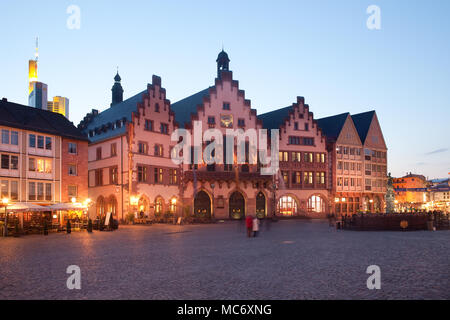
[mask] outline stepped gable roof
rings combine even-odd
[[[208,88],[203,90],[181,100],[175,103],[171,104],[171,109],[175,114],[175,120],[178,124],[180,128],[184,128],[186,123],[191,123],[191,115],[195,115],[197,112],[197,107],[203,104],[203,99],[209,96],[209,91],[211,87]]]
[[[369,112],[359,113],[361,114],[352,115],[352,118],[356,128],[361,140],[362,144],[364,144],[371,124],[374,116],[375,115],[375,111],[367,111]]]
[[[84,129],[84,133],[88,135],[90,131],[101,131],[89,137],[90,142],[96,142],[118,136],[124,134],[126,131],[126,125],[121,125],[120,127],[114,128],[113,124],[123,120],[130,122],[132,121],[132,113],[137,111],[139,103],[143,101],[143,95],[147,93],[147,89],[119,103],[115,104],[97,115],[88,123],[86,129]],[[102,130],[102,128],[106,128],[107,126],[108,130]]]
[[[288,118],[289,116],[289,112],[294,108],[291,106],[283,108],[282,108],[269,112],[259,115],[258,114],[258,119],[262,121],[263,123],[263,128],[268,130],[275,129],[279,129],[285,122]]]
[[[66,138],[78,140],[88,141],[87,136],[63,115],[58,113],[10,102],[3,98],[0,102],[0,125],[49,134],[57,136],[61,136]]]

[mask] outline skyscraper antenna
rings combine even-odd
[[[37,62],[39,57],[39,53],[38,49],[39,51],[38,41],[38,37],[36,37],[36,48],[35,59]]]

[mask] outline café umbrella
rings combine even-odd
[[[46,207],[30,203],[22,203],[18,202],[20,203],[13,203],[7,206],[7,211],[10,212],[33,212],[48,211],[48,208]]]
[[[84,210],[88,208],[83,204],[81,203],[58,203],[47,207],[47,210],[50,211],[60,211],[79,210]]]

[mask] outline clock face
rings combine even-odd
[[[221,115],[221,126],[225,128],[232,128],[233,126],[233,116],[231,115]]]

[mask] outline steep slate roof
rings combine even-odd
[[[259,115],[258,114],[258,119],[263,121],[263,128],[268,130],[275,129],[279,129],[281,125],[283,125],[287,119],[289,115],[289,113],[292,109],[292,106],[288,106],[290,107],[281,108],[274,111],[269,112]]]
[[[45,110],[9,102],[5,99],[0,100],[0,125],[49,134],[77,140],[81,140],[88,141],[87,137],[71,122],[67,118],[60,114]]]
[[[142,97],[147,91],[147,89],[123,101],[112,106],[95,116],[92,120],[83,131],[88,136],[89,131],[102,128],[103,125],[114,124],[116,121],[126,119],[129,123],[132,119],[132,112],[137,111],[137,104],[143,101]],[[94,135],[93,137],[89,137],[90,142],[96,142],[107,139],[124,134],[126,131],[126,126],[122,126],[119,128],[113,129],[112,127],[104,132],[103,131]]]
[[[364,144],[371,124],[374,116],[375,115],[375,111],[368,111],[370,112],[359,113],[361,114],[352,115],[352,118],[355,125],[357,131],[360,137],[362,143]]]
[[[209,88],[208,88],[181,100],[175,103],[171,104],[171,109],[175,114],[175,120],[178,124],[180,128],[184,128],[185,124],[191,122],[191,114],[197,114],[197,107],[203,103],[203,98],[209,96]]]
[[[322,131],[329,141],[336,141],[340,134],[347,118],[349,114],[348,111],[347,113],[343,113],[338,115],[322,118],[317,120],[318,125],[322,130]]]

